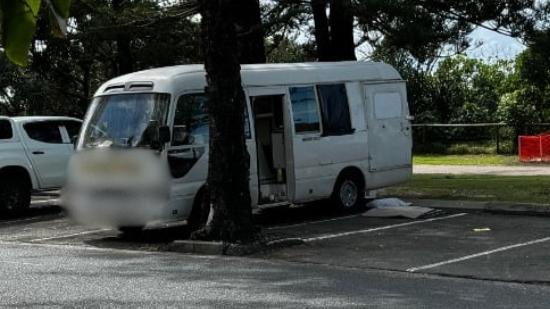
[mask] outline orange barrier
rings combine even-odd
[[[550,133],[544,133],[539,135],[533,136],[519,136],[519,160],[522,162],[550,162]]]

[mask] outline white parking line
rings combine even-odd
[[[277,226],[266,228],[266,230],[273,230],[289,228],[296,227],[304,226],[312,224],[322,223],[336,221],[349,219],[359,217],[362,215],[349,215],[351,216],[347,216],[330,219],[317,221],[312,221],[294,224],[287,225]]]
[[[23,265],[40,266],[41,266],[41,264],[31,263],[24,262],[8,261],[0,261],[0,264],[8,264]]]
[[[513,245],[503,247],[479,253],[466,256],[437,263],[427,265],[423,266],[410,268],[405,271],[410,272],[417,272],[417,271],[430,269],[438,267],[445,265],[456,263],[472,259],[483,256],[485,256],[496,253],[506,251],[517,248],[528,246],[545,242],[550,241],[550,236],[545,238],[539,239],[531,241]]]
[[[0,220],[0,225],[7,224],[9,224],[7,225],[19,223],[36,221],[37,223],[42,222],[44,222],[44,219],[55,218],[59,217],[59,215],[57,214],[50,214],[52,215],[39,216],[28,218],[15,220],[1,221]],[[63,218],[60,219],[52,220],[47,221],[51,223],[67,220]]]
[[[304,242],[311,242],[330,239],[348,236],[368,233],[402,227],[415,225],[432,222],[450,219],[461,217],[467,215],[466,213],[459,213],[461,214],[456,214],[448,216],[428,219],[424,220],[410,222],[379,227],[375,228],[346,232],[333,234],[329,234],[317,237],[303,239]]]
[[[54,237],[41,238],[37,239],[32,239],[31,242],[38,242],[51,240],[67,238],[73,237],[86,235],[91,234],[93,234],[105,231],[111,231],[111,229],[98,229],[96,230],[86,231],[72,234],[56,236]]]

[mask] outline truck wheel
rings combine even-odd
[[[10,215],[17,215],[25,213],[28,209],[30,205],[31,199],[31,190],[28,184],[20,179],[14,178],[9,179],[4,179],[0,180],[0,212]]]
[[[205,226],[208,220],[209,215],[210,211],[210,205],[207,190],[204,188],[199,191],[196,197],[194,203],[191,213],[187,219],[187,225],[190,231],[196,231],[200,229]]]
[[[365,191],[363,187],[362,182],[359,177],[352,174],[345,174],[340,176],[336,184],[332,197],[333,202],[336,203],[337,207],[341,210],[348,211],[356,210],[361,206],[364,199],[364,193]]]
[[[118,230],[122,233],[122,237],[127,238],[132,238],[130,239],[138,238],[141,234],[143,231],[143,226],[131,226],[126,227],[119,227]]]

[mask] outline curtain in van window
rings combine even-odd
[[[351,122],[348,99],[345,84],[336,84],[334,85],[321,85],[317,86],[319,101],[321,108],[323,127],[323,135],[325,136],[349,134],[353,132]]]

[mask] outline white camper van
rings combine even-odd
[[[254,207],[278,204],[299,204],[333,197],[339,207],[352,208],[358,205],[365,192],[405,182],[412,174],[412,135],[405,83],[396,70],[387,64],[368,62],[340,62],[336,63],[310,63],[246,65],[242,67],[242,80],[247,102],[245,131],[250,157],[250,188]],[[197,217],[196,213],[207,176],[209,131],[208,126],[205,71],[202,65],[184,65],[143,71],[119,77],[107,82],[99,88],[87,114],[76,150],[81,153],[101,152],[104,159],[86,159],[69,167],[76,171],[81,169],[80,165],[93,161],[95,181],[88,197],[79,207],[93,217],[93,222],[117,228],[154,226],[160,223],[175,222]],[[162,185],[168,189],[165,199],[159,198],[155,204],[134,202],[120,203],[116,199],[133,200],[142,195],[124,191],[126,187],[108,182],[109,177],[115,177],[125,183],[153,175],[152,169],[131,165],[129,153],[146,150],[159,162],[159,169],[166,169],[170,181]],[[96,211],[106,205],[116,209],[106,212]],[[113,156],[103,155],[110,152]]]

